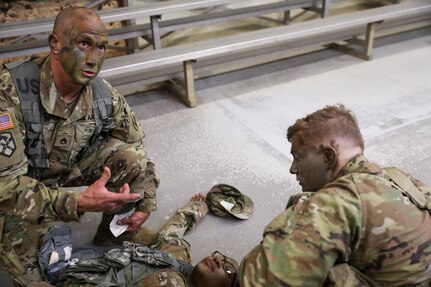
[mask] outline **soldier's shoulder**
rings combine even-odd
[[[0,100],[3,104],[12,105],[19,105],[19,100],[13,80],[7,68],[3,65],[1,65],[0,68]]]

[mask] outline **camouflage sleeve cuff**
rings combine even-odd
[[[202,201],[191,201],[189,204],[189,206],[191,206],[195,208],[199,211],[199,213],[201,216],[201,218],[205,216],[208,212],[208,207],[206,203]]]
[[[187,222],[188,228],[188,230],[193,229],[196,224],[200,222],[200,221],[208,212],[208,207],[206,203],[201,201],[190,201],[186,206],[177,210],[177,213],[181,213],[185,215],[186,218],[188,218]]]
[[[56,191],[58,192],[58,196],[55,208],[57,212],[59,218],[66,222],[71,221],[78,221],[80,216],[77,211],[78,203],[78,199],[79,193],[74,192],[60,191]]]
[[[137,203],[136,208],[138,211],[147,212],[149,213],[156,210],[157,208],[157,202],[155,197],[145,197],[145,198],[141,200]]]

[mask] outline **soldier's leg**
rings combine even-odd
[[[68,186],[77,185],[90,185],[101,176],[104,166],[108,166],[111,171],[111,178],[106,187],[113,192],[118,192],[125,183],[129,184],[131,192],[139,192],[144,198],[138,207],[135,203],[126,204],[118,213],[123,213],[129,211],[134,207],[138,208],[142,211],[150,212],[156,209],[156,191],[159,181],[155,173],[154,164],[148,159],[144,149],[140,146],[129,144],[114,138],[108,138],[100,147],[78,163],[80,169],[82,174],[80,178],[68,184]],[[114,238],[109,229],[109,224],[113,216],[112,214],[103,214],[102,220],[96,235],[96,241],[102,241],[120,243],[124,240],[131,240],[132,234],[125,235],[124,238]]]
[[[143,197],[146,211],[150,212],[156,209],[156,191],[159,181],[155,173],[154,164],[148,159],[145,151],[142,147],[129,144],[114,138],[110,137],[99,146],[95,151],[88,155],[77,164],[82,173],[81,177],[66,185],[75,186],[89,185],[101,177],[104,166],[108,166],[111,171],[111,178],[106,187],[111,191],[118,192],[125,183],[129,184],[132,193],[139,192]],[[133,204],[123,208],[124,211],[130,210],[133,206]]]
[[[4,224],[0,224],[0,250],[1,256],[0,261],[0,265],[2,269],[8,272],[13,279],[15,286],[29,286],[30,282],[37,282],[43,280],[43,276],[37,260],[37,250],[42,237],[47,230],[47,228],[40,225],[31,225],[16,218],[4,215],[0,220]]]

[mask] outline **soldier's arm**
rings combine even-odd
[[[208,212],[208,208],[204,201],[190,201],[185,207],[178,209],[175,213],[159,231],[160,236],[166,239],[171,238],[182,238],[185,232],[193,229],[197,224]]]
[[[156,248],[161,250],[164,245],[176,245],[180,246],[184,244],[183,239],[184,234],[188,231],[192,230],[197,224],[208,212],[208,208],[204,201],[190,201],[187,205],[182,208],[178,209],[175,213],[164,225],[158,232],[157,246]]]
[[[331,267],[337,262],[348,259],[352,246],[358,244],[361,222],[360,202],[354,193],[347,190],[328,189],[325,193],[320,191],[310,198],[287,209],[281,214],[266,228],[263,241],[257,246],[243,259],[240,269],[240,286],[244,287],[257,286],[321,286],[326,278]]]
[[[159,234],[156,242],[154,246],[158,250],[169,253],[178,259],[190,262],[192,261],[191,250],[191,246],[183,237],[186,231],[193,229],[196,225],[208,212],[208,206],[202,201],[191,201],[184,207],[178,210],[174,214],[163,227],[159,230]]]
[[[146,156],[146,153],[143,140],[145,135],[143,130],[134,112],[128,104],[123,96],[120,95],[109,83],[105,81],[110,91],[113,98],[113,118],[115,126],[109,133],[109,135],[127,143],[134,144],[137,150]],[[138,202],[136,206],[137,210],[140,211],[149,213],[156,210],[156,189],[159,181],[154,170],[154,164],[146,157],[147,163],[146,176],[145,180],[150,187],[143,190],[134,191],[140,193],[143,199]],[[153,185],[157,185],[154,188]]]
[[[24,152],[24,134],[25,130],[21,117],[21,113],[15,90],[10,80],[5,72],[0,69],[0,180],[0,211],[17,217],[31,223],[38,223],[49,220],[58,220],[69,221],[78,219],[77,208],[77,203],[78,195],[70,192],[64,192],[53,189],[50,189],[40,182],[24,175],[27,171],[27,159]]]

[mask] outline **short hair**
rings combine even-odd
[[[66,31],[71,28],[73,23],[78,23],[76,22],[84,21],[89,18],[93,17],[99,20],[101,24],[105,29],[103,22],[98,14],[90,8],[77,6],[72,6],[74,7],[69,7],[65,8],[58,13],[55,19],[54,23],[53,32],[58,34]],[[107,30],[105,28],[106,32],[107,34]]]
[[[289,143],[294,135],[299,135],[304,144],[312,144],[324,142],[325,139],[329,139],[342,138],[348,141],[352,144],[364,150],[364,141],[358,125],[356,117],[352,111],[348,109],[342,104],[327,106],[312,113],[303,118],[297,120],[294,125],[290,126],[287,131],[287,136]]]

